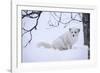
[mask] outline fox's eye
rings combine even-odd
[[[76,31],[75,33],[77,33]]]

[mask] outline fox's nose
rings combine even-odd
[[[74,38],[74,35],[73,36]]]

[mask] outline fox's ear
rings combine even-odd
[[[71,31],[71,28],[69,28],[69,31]]]
[[[78,32],[80,32],[80,29],[78,29]]]

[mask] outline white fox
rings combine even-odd
[[[51,43],[41,42],[39,43],[38,46],[39,47],[43,46],[45,48],[51,48],[55,49],[64,50],[71,49],[73,44],[77,41],[79,32],[80,32],[80,29],[78,28],[69,28],[69,31],[65,32],[64,34],[60,36],[56,39],[50,44]]]

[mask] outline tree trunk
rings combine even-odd
[[[84,36],[84,45],[87,45],[89,49],[88,52],[88,59],[90,59],[90,14],[88,13],[83,13],[83,17],[82,18],[83,22],[83,26]]]

